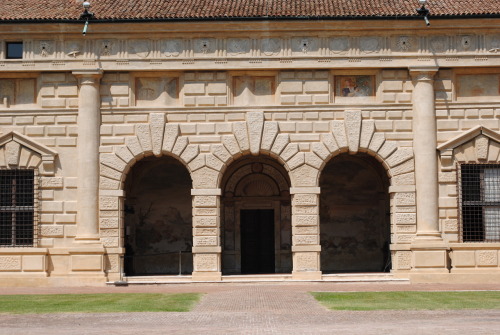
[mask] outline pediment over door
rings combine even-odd
[[[476,126],[468,131],[444,143],[437,147],[440,153],[441,161],[441,170],[446,171],[453,170],[455,161],[463,163],[470,162],[498,162],[500,153],[500,133],[497,132],[482,126]]]
[[[0,168],[27,168],[38,169],[40,174],[49,176],[55,174],[55,159],[57,155],[57,152],[17,132],[13,131],[0,137]]]

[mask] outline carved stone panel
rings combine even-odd
[[[162,50],[164,56],[167,57],[177,57],[181,55],[184,50],[183,40],[173,39],[175,40],[165,40],[161,42],[161,52]]]
[[[380,49],[381,45],[379,37],[368,36],[370,37],[361,37],[359,40],[359,47],[361,52],[364,53],[377,53]]]
[[[227,40],[227,51],[229,55],[236,56],[248,54],[250,51],[250,40],[248,39],[243,39],[231,38]]]
[[[107,40],[103,40],[97,41],[97,50],[96,52],[98,57],[111,57],[116,56],[119,50],[119,46],[117,41],[112,39],[105,39]]]
[[[259,77],[242,76],[238,77],[234,77],[234,101],[235,105],[244,106],[272,104],[274,102],[275,78],[271,76]]]
[[[34,104],[35,102],[35,79],[0,79],[0,106],[3,106],[4,108]]]
[[[349,38],[345,37],[335,37],[330,39],[329,43],[330,51],[333,54],[344,54],[348,52],[350,47],[350,43]]]
[[[446,36],[432,36],[429,41],[430,51],[433,53],[443,53],[447,51],[449,46],[448,39]]]
[[[202,38],[198,39],[194,39],[194,52],[196,56],[204,56],[213,55],[216,51],[217,50],[216,45],[216,39],[212,38]]]
[[[54,41],[44,40],[40,41],[38,41],[38,45],[36,46],[35,44],[35,52],[37,56],[44,58],[48,57],[52,57],[54,52]]]
[[[314,55],[318,53],[319,47],[319,40],[318,38],[310,37],[297,37],[292,39],[292,43],[291,47],[293,55]]]
[[[281,40],[277,38],[267,38],[261,40],[261,51],[263,55],[268,56],[275,56],[280,54],[281,50]]]
[[[456,45],[457,51],[460,52],[467,52],[474,51],[476,48],[477,42],[476,44],[477,36],[471,35],[462,35],[457,37],[458,41]]]
[[[486,41],[487,49],[489,52],[493,52],[495,53],[500,52],[500,35],[491,35],[486,37]]]
[[[400,36],[396,36],[392,38],[392,48],[393,52],[414,52],[418,50],[418,44],[416,36],[400,35]]]
[[[147,58],[149,55],[151,51],[151,41],[147,40],[130,40],[128,43],[128,48],[129,56],[132,57]]]
[[[142,107],[163,105],[161,106],[176,105],[178,98],[177,78],[157,77],[136,78],[136,105]]]
[[[79,58],[83,56],[84,50],[83,43],[80,41],[66,41],[64,44],[64,52],[67,57],[72,58]]]
[[[482,97],[489,97],[500,96],[499,85],[499,74],[472,74],[470,75],[461,75],[457,77],[458,81],[458,91],[457,98],[466,97],[473,98]]]

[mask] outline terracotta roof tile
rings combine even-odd
[[[106,20],[151,19],[194,19],[251,18],[320,18],[373,17],[404,17],[417,15],[415,10],[418,6],[418,0],[90,0],[92,5],[91,10],[95,15],[97,19]],[[5,0],[0,2],[0,21],[25,20],[77,20],[82,12],[82,0]],[[432,16],[460,16],[491,15],[500,16],[500,0],[429,0],[427,6]]]

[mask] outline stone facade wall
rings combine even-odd
[[[321,279],[320,254],[320,176],[327,163],[340,154],[368,154],[375,158],[388,177],[392,270],[395,275],[428,280],[426,274],[482,273],[498,267],[498,243],[460,244],[456,163],[465,162],[499,162],[500,65],[498,56],[490,51],[500,40],[498,28],[473,30],[471,34],[457,35],[453,27],[444,25],[439,31],[416,34],[407,26],[398,34],[375,34],[363,28],[310,26],[305,33],[300,26],[283,26],[278,22],[272,31],[249,39],[245,26],[235,25],[235,33],[222,32],[206,24],[207,37],[178,31],[169,37],[156,30],[152,40],[145,35],[149,28],[138,24],[136,36],[115,33],[82,41],[70,34],[55,41],[39,38],[36,31],[23,35],[25,57],[21,60],[0,60],[0,168],[31,168],[37,171],[37,236],[34,248],[0,248],[0,277],[23,275],[64,284],[73,276],[94,284],[119,279],[124,251],[124,215],[127,177],[131,168],[144,157],[171,156],[185,166],[192,180],[193,278],[219,280],[221,269],[221,185],[231,164],[244,156],[268,156],[285,169],[290,181],[293,273],[296,278]],[[417,213],[417,159],[422,136],[416,116],[430,110],[435,122],[439,159],[437,221],[429,225],[438,227],[439,241],[418,241],[427,234]],[[83,243],[77,213],[84,211],[77,200],[84,186],[77,170],[78,154],[86,144],[79,141],[83,110],[99,114],[101,124],[96,128],[99,171],[96,217],[99,238],[90,245]],[[362,91],[347,84],[359,80]],[[97,107],[87,104],[95,98]],[[89,97],[95,88],[98,95]]]

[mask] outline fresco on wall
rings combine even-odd
[[[458,97],[485,97],[500,96],[500,74],[476,74],[472,75],[458,75]]]
[[[180,270],[183,274],[192,273],[192,257],[191,250],[192,246],[191,179],[185,167],[174,159],[169,157],[149,157],[140,161],[133,166],[126,179],[125,221],[125,235],[126,251],[125,270],[127,275],[134,274],[179,274]]]
[[[321,268],[324,273],[349,272],[380,272],[389,270],[389,202],[384,172],[377,161],[367,155],[358,154],[354,157],[347,155],[338,156],[328,163],[322,173],[320,181],[321,192],[320,205],[320,220]]]
[[[374,95],[374,76],[364,76],[354,75],[352,76],[336,76],[336,80],[337,86],[336,95],[340,97],[368,97]]]

